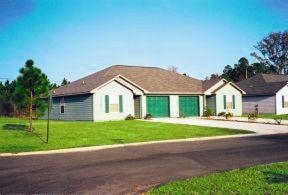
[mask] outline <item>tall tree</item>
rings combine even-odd
[[[258,42],[256,46],[254,46],[261,54],[263,56],[261,56],[255,52],[251,53],[252,56],[262,63],[270,67],[272,67],[276,70],[278,74],[284,74],[282,73],[288,74],[288,30],[286,30],[282,32],[277,32],[271,33],[267,36],[263,38],[260,42]]]
[[[229,81],[238,82],[245,79],[249,78],[257,74],[264,73],[268,74],[272,73],[276,73],[276,71],[274,68],[274,66],[269,66],[263,63],[256,62],[256,63],[249,64],[249,61],[244,57],[243,57],[239,59],[237,64],[234,64],[234,66],[226,65],[221,76],[223,78]]]
[[[235,71],[231,65],[226,65],[224,68],[223,72],[221,76],[223,78],[229,81],[233,81],[233,79],[235,76]]]
[[[13,94],[15,90],[15,81],[9,82],[9,80],[7,80],[3,83],[5,84],[0,83],[0,115],[11,116],[14,111],[13,95]]]
[[[61,87],[62,86],[66,85],[70,83],[70,81],[69,81],[65,78],[64,78],[61,83]]]
[[[4,113],[4,104],[5,100],[4,99],[4,94],[3,96],[4,92],[4,84],[3,86],[2,82],[0,82],[0,116],[4,115],[5,111]]]
[[[38,68],[34,66],[34,64],[33,60],[29,59],[30,60],[27,60],[24,67],[20,69],[20,76],[18,76],[17,81],[16,90],[16,94],[22,94],[24,103],[25,104],[29,106],[29,131],[33,133],[33,105],[37,107],[42,107],[45,102],[45,99],[40,98],[48,96],[49,88],[49,81],[46,75]]]
[[[56,83],[50,83],[49,86],[50,91],[51,90],[55,89],[59,87]]]
[[[207,80],[211,80],[220,79],[221,77],[222,76],[218,75],[218,73],[212,73],[209,78],[208,76],[204,79]]]
[[[235,66],[237,66],[240,79],[242,79],[243,80],[248,78],[248,74],[249,62],[245,57],[241,57],[243,58],[240,58],[237,65]]]
[[[256,74],[264,73],[267,74],[272,74],[270,73],[274,74],[277,73],[277,72],[274,67],[275,66],[269,66],[263,63],[259,62],[256,62],[251,64],[253,71],[254,76]]]

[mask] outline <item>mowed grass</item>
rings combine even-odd
[[[222,173],[218,173],[206,176],[170,183],[166,185],[161,186],[150,191],[150,194],[288,194],[288,162],[283,162],[281,163],[277,163],[266,165],[262,165],[249,168],[245,169],[238,169],[231,171]]]
[[[53,121],[50,122],[50,136],[48,145],[45,143],[46,137],[46,128],[47,122],[43,120],[38,120],[34,121],[35,132],[31,134],[27,132],[28,124],[27,120],[11,118],[0,118],[0,152],[16,152],[33,151],[58,149],[89,146],[104,145],[150,141],[198,137],[215,136],[249,133],[252,132],[229,129],[194,126],[189,125],[171,124],[159,123],[133,120],[135,121],[121,121],[99,122],[75,122]]]
[[[288,114],[279,115],[267,113],[265,114],[258,114],[258,118],[275,119],[275,118],[279,119],[282,118],[284,120],[288,120]],[[243,114],[243,117],[248,117],[248,114]]]

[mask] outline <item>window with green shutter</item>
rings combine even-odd
[[[226,99],[226,95],[223,96],[223,101],[224,109],[226,109],[226,102],[227,104]]]
[[[119,95],[119,112],[123,112],[123,96],[121,95]]]
[[[232,108],[235,109],[235,95],[232,95]]]
[[[105,95],[105,112],[108,113],[109,113],[109,95]]]
[[[285,108],[285,97],[286,96],[282,95],[282,108]]]

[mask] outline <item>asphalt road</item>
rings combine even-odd
[[[156,185],[180,179],[207,174],[214,172],[227,170],[261,164],[288,160],[288,134],[283,134],[279,135],[273,135],[227,139],[216,140],[212,141],[187,142],[126,147],[89,152],[13,157],[0,157],[0,194],[13,193],[85,193],[114,194],[137,193],[142,192]]]

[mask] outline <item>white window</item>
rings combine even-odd
[[[110,112],[118,112],[119,110],[119,104],[118,95],[114,95],[114,94],[110,96],[110,100],[109,104],[110,102],[109,108]]]
[[[282,98],[282,108],[288,108],[288,95],[283,95]]]
[[[224,109],[235,109],[235,95],[224,95],[223,99],[224,101]]]

